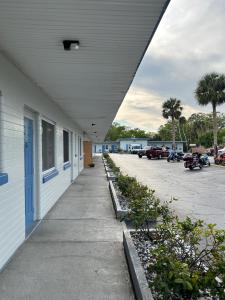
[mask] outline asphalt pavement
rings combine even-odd
[[[138,180],[152,188],[155,189],[157,196],[163,201],[168,200],[174,197],[179,200],[173,203],[173,208],[180,217],[190,216],[194,219],[201,219],[208,223],[216,223],[219,228],[225,229],[225,167],[213,165],[209,167],[205,167],[201,170],[196,169],[192,171],[184,168],[183,162],[172,162],[168,163],[164,158],[160,160],[156,159],[149,160],[145,157],[139,159],[137,155],[127,154],[111,154],[111,156],[114,161],[121,169],[123,173],[132,176],[136,176]]]

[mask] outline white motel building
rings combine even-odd
[[[89,154],[84,149],[85,143],[98,143],[102,141],[118,110],[134,77],[140,63],[169,2],[165,0],[66,0],[62,1],[56,0],[47,1],[35,0],[0,0],[0,271],[38,224],[84,168],[85,155]]]

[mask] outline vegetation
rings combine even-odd
[[[178,121],[181,116],[182,110],[181,101],[176,99],[177,98],[170,98],[170,99],[164,102],[162,106],[163,110],[162,113],[163,117],[167,119],[171,119],[172,129],[172,133],[173,149],[175,149],[176,131],[176,124],[175,122],[177,119]]]
[[[215,224],[211,224],[205,225],[202,220],[193,221],[188,217],[182,220],[176,216],[169,206],[173,199],[167,203],[163,203],[156,197],[155,192],[139,182],[135,178],[124,175],[119,172],[117,182],[119,188],[122,194],[128,198],[129,217],[136,229],[135,237],[143,235],[145,240],[150,242],[144,251],[148,255],[145,257],[146,275],[155,299],[162,300],[191,300],[204,299],[225,300],[225,230],[221,230],[217,229]],[[103,154],[111,166],[115,166],[108,154]],[[152,221],[157,221],[153,231],[151,227]]]
[[[199,81],[198,86],[195,92],[196,98],[199,104],[202,105],[206,105],[210,104],[212,105],[213,113],[212,112],[213,120],[213,131],[214,145],[215,151],[216,151],[218,143],[217,138],[218,124],[217,126],[217,112],[216,110],[217,106],[223,104],[225,101],[225,76],[221,74],[213,73],[209,74],[207,74]]]
[[[104,153],[103,156],[107,161],[108,166],[116,176],[118,176],[120,172],[120,168],[116,166],[112,159],[111,158],[108,153]]]
[[[154,238],[157,242],[151,252],[152,255],[148,270],[149,274],[154,274],[150,285],[153,292],[157,295],[157,299],[200,299],[200,297],[212,297],[209,299],[225,299],[225,295],[224,291],[225,285],[225,231],[216,229],[215,224],[209,224],[205,227],[202,220],[192,221],[188,216],[184,221],[176,217],[168,220],[157,226],[154,234]]]
[[[130,128],[126,126],[120,124],[116,122],[114,122],[110,128],[106,136],[105,140],[108,141],[115,141],[121,138],[150,138],[155,134],[153,133],[147,132],[144,130],[137,128]]]
[[[160,126],[157,133],[151,132],[147,132],[144,130],[137,128],[130,128],[115,122],[113,123],[106,136],[106,140],[114,141],[118,139],[131,137],[136,138],[149,138],[149,140],[158,141],[168,141],[173,140],[173,146],[177,140],[181,140],[186,141],[186,150],[188,150],[188,144],[198,144],[206,147],[210,147],[225,144],[225,115],[217,112],[217,107],[225,102],[225,74],[210,73],[205,75],[198,83],[198,85],[195,91],[195,97],[200,105],[206,105],[211,104],[213,112],[209,114],[199,113],[192,114],[187,120],[182,114],[182,110],[181,101],[175,98],[171,98],[163,103],[162,109],[162,114],[164,118],[168,119],[167,123]]]

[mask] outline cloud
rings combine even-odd
[[[171,97],[175,97],[181,100],[187,114],[194,112],[211,112],[211,106],[200,107],[195,99],[194,94],[199,79],[206,73],[214,71],[221,73],[225,73],[225,34],[224,36],[225,20],[224,16],[225,10],[225,0],[172,0],[160,24],[137,73],[134,81],[119,111],[116,118],[131,126],[155,130],[164,122],[161,116],[161,106],[162,102]],[[225,105],[219,107],[218,111],[225,112]]]
[[[130,89],[126,96],[126,97],[117,114],[115,120],[116,121],[128,126],[132,127],[136,127],[144,129],[148,131],[157,131],[158,127],[167,121],[162,117],[162,104],[165,99],[154,93],[137,86],[129,88]],[[199,112],[199,110],[191,106],[185,104],[183,107],[184,108],[183,113],[184,116],[189,117],[193,113]]]

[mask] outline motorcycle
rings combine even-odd
[[[197,168],[202,169],[203,163],[201,159],[199,158],[201,158],[201,154],[197,153],[193,153],[192,155],[189,154],[184,157],[183,159],[185,162],[184,161],[184,166],[185,168],[189,168],[190,170],[194,170],[192,169]]]
[[[225,153],[221,154],[218,154],[214,159],[216,165],[220,165],[225,166]]]
[[[203,166],[210,166],[211,164],[209,160],[209,158],[207,154],[202,154],[204,155],[201,155],[200,159],[202,163]]]
[[[175,159],[178,163],[179,162],[183,159],[183,153],[172,152],[172,154],[171,152],[167,158],[167,162],[173,161],[174,163]]]

